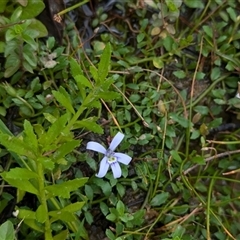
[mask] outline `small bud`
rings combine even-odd
[[[19,210],[15,210],[17,211],[13,211],[12,214],[14,217],[17,217],[19,213]]]
[[[158,109],[159,113],[164,115],[168,112],[167,111],[165,107],[165,103],[161,100],[159,100],[158,105]]]
[[[48,102],[52,101],[53,97],[53,95],[51,94],[47,94],[45,98],[46,101]]]
[[[17,96],[17,91],[10,85],[8,83],[4,83],[4,87],[7,93],[12,97],[17,97],[18,95]]]

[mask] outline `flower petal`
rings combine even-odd
[[[113,163],[110,165],[113,173],[114,178],[118,178],[121,177],[121,173],[122,173],[120,166],[118,162],[114,162],[116,163]]]
[[[100,168],[98,174],[95,175],[100,178],[101,178],[105,176],[109,168],[109,164],[107,160],[107,157],[105,157],[101,160],[100,164]]]
[[[96,151],[101,153],[106,154],[106,149],[100,144],[96,142],[91,141],[87,143],[86,149]]]
[[[111,145],[110,143],[109,149],[112,151],[114,151],[119,144],[120,144],[124,137],[124,136],[125,135],[120,132],[118,132],[114,137],[112,140]]]
[[[117,161],[125,165],[128,165],[130,162],[132,158],[126,154],[120,153],[115,153],[114,156],[117,157]]]

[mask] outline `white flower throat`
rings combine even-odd
[[[108,163],[113,163],[117,161],[117,159],[114,155],[114,152],[110,149],[108,149],[106,153],[106,158],[107,156]]]

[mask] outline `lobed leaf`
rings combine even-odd
[[[17,153],[19,155],[25,156],[32,159],[36,159],[35,151],[24,141],[23,137],[12,137],[6,134],[0,133],[0,143],[4,146],[10,151]]]
[[[70,113],[75,114],[75,111],[73,107],[72,106],[72,102],[70,96],[62,86],[61,88],[60,86],[59,91],[52,91],[52,92],[54,96],[60,104],[66,108]]]
[[[75,59],[71,57],[70,60],[70,67],[71,73],[74,78],[79,75],[83,75],[83,72],[80,65]]]
[[[7,180],[8,179],[28,180],[31,179],[38,179],[38,175],[36,173],[25,168],[11,168],[9,172],[5,172],[4,178]]]
[[[69,181],[58,184],[53,185],[45,187],[45,191],[49,192],[47,197],[50,198],[54,196],[57,196],[65,198],[69,198],[70,196],[70,192],[74,191],[79,188],[83,186],[88,180],[88,178],[78,178],[80,179],[69,180]]]
[[[68,114],[64,114],[66,115],[63,115],[54,122],[47,132],[48,133],[43,134],[39,139],[39,142],[44,146],[48,146],[52,144],[56,139],[57,137],[61,135],[61,133],[63,130],[68,120]]]
[[[74,78],[78,86],[79,90],[83,87],[87,87],[91,89],[93,88],[92,84],[90,82],[85,76],[81,75],[76,75]]]
[[[15,187],[20,189],[21,190],[38,195],[39,193],[37,189],[29,182],[29,180],[22,179],[20,182],[19,179],[15,179],[9,178],[5,175],[8,173],[5,172],[0,174],[4,180],[8,182],[11,185]]]
[[[33,127],[29,121],[27,120],[25,120],[23,125],[24,127],[24,143],[26,144],[37,154],[39,150],[38,149],[38,141],[33,129]]]
[[[53,160],[56,161],[59,159],[63,158],[64,157],[69,153],[73,151],[76,147],[80,145],[80,141],[78,140],[71,140],[73,141],[69,141],[62,144],[61,145],[55,152],[53,155]]]
[[[104,82],[108,74],[110,66],[111,52],[111,46],[108,42],[108,44],[106,44],[105,48],[100,58],[100,61],[98,65],[98,78],[100,82]]]
[[[79,120],[81,121],[76,121],[76,123],[74,125],[74,129],[83,128],[85,128],[91,131],[96,133],[103,134],[103,130],[101,126],[96,123],[92,120],[90,119],[92,118],[86,118],[88,119]]]
[[[97,82],[99,81],[98,77],[98,73],[97,69],[93,66],[90,66],[89,68],[90,72],[92,75],[93,79]]]
[[[70,204],[69,205],[61,209],[61,211],[70,212],[70,213],[74,213],[82,209],[82,208],[85,204],[85,202],[78,202]]]

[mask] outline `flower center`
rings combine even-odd
[[[108,149],[106,155],[106,156],[108,160],[108,161],[109,164],[113,163],[117,161],[117,159],[114,155],[114,152],[110,149]]]
[[[110,157],[108,157],[108,162],[111,163],[116,162],[117,161],[116,157],[112,156]]]

